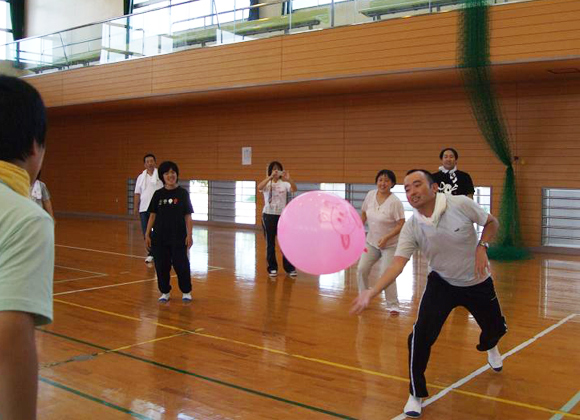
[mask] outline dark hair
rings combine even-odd
[[[375,178],[375,184],[377,183],[379,178],[382,176],[387,176],[394,186],[396,183],[396,175],[391,170],[383,169],[378,172]]]
[[[279,167],[282,171],[284,170],[283,165],[278,161],[273,161],[271,162],[270,162],[267,168],[267,175],[270,176],[275,166]]]
[[[40,95],[36,89],[24,81],[14,77],[0,75],[0,161],[25,160],[29,156],[35,141],[39,146],[44,147],[46,130],[46,112],[44,104]]]
[[[172,170],[176,172],[178,180],[179,180],[179,169],[176,163],[175,163],[171,161],[164,161],[159,165],[158,170],[158,175],[163,184],[165,185],[165,181],[163,177],[164,174],[170,170]]]
[[[143,162],[145,163],[145,162],[148,157],[152,157],[154,160],[155,162],[156,160],[156,156],[151,153],[146,154],[143,158]]]
[[[415,172],[422,172],[427,180],[430,186],[434,184],[434,180],[430,172],[426,170],[422,169],[411,169],[405,174],[408,175],[409,175]]]
[[[457,160],[459,156],[458,157],[458,152],[453,148],[447,147],[449,148],[446,148],[442,149],[439,155],[439,159],[441,160],[442,159],[445,152],[447,151],[451,151],[454,155],[455,159]]]

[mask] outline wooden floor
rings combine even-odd
[[[264,240],[260,232],[196,226],[191,257],[194,302],[183,303],[175,280],[170,302],[159,305],[154,269],[143,262],[144,251],[138,222],[60,218],[56,226],[55,322],[37,332],[40,362],[39,419],[301,419],[390,419],[399,417],[408,394],[407,340],[425,284],[426,264],[412,260],[397,283],[403,311],[400,316],[389,316],[380,300],[360,317],[348,315],[349,304],[356,294],[355,268],[339,274],[318,277],[302,274],[295,279],[281,275],[273,281],[266,276]],[[462,307],[453,311],[433,350],[427,374],[430,395],[422,419],[580,419],[580,257],[537,255],[533,261],[492,264],[496,285],[509,330],[500,343],[502,353],[510,352],[499,375],[487,369],[486,356],[475,349],[480,328]]]

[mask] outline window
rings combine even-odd
[[[580,189],[543,188],[542,193],[542,245],[575,248],[580,248]]]
[[[191,0],[133,0],[133,12],[142,12],[156,9],[185,2]]]
[[[194,211],[192,215],[192,219],[202,221],[208,221],[209,217],[209,181],[205,180],[191,180],[189,186],[190,198]]]
[[[236,181],[235,204],[235,223],[250,224],[256,224],[256,181]]]
[[[331,0],[295,0],[292,2],[292,6],[293,10],[298,10],[298,9],[314,7],[325,5],[329,5],[333,3],[333,1]],[[348,1],[349,0],[334,0],[335,5],[337,3]]]
[[[9,3],[4,0],[0,0],[0,46],[2,46],[13,41],[12,28],[11,24],[10,11]],[[0,59],[7,59],[7,49],[4,47],[0,47]]]
[[[405,217],[405,220],[407,220],[411,217],[413,213],[413,209],[411,205],[409,203],[405,193],[404,186],[401,184],[396,184],[391,190],[392,193],[398,198],[399,198],[403,205]]]
[[[346,199],[346,184],[342,183],[321,183],[320,186],[320,190],[332,193],[344,199]]]

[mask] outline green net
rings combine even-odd
[[[461,16],[461,35],[459,65],[462,70],[463,82],[468,95],[473,113],[484,138],[500,161],[506,166],[506,174],[499,217],[500,228],[496,242],[490,249],[488,254],[491,259],[502,260],[515,260],[529,258],[531,254],[522,245],[516,186],[508,133],[503,119],[501,110],[491,83],[490,70],[488,0],[466,0]]]

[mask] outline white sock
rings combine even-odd
[[[503,362],[499,351],[497,345],[495,347],[487,351],[488,355],[488,362],[493,369],[494,370],[500,372],[503,366]]]
[[[420,417],[421,413],[421,404],[422,400],[421,398],[410,395],[408,400],[404,408],[404,413],[409,417],[415,418]]]

